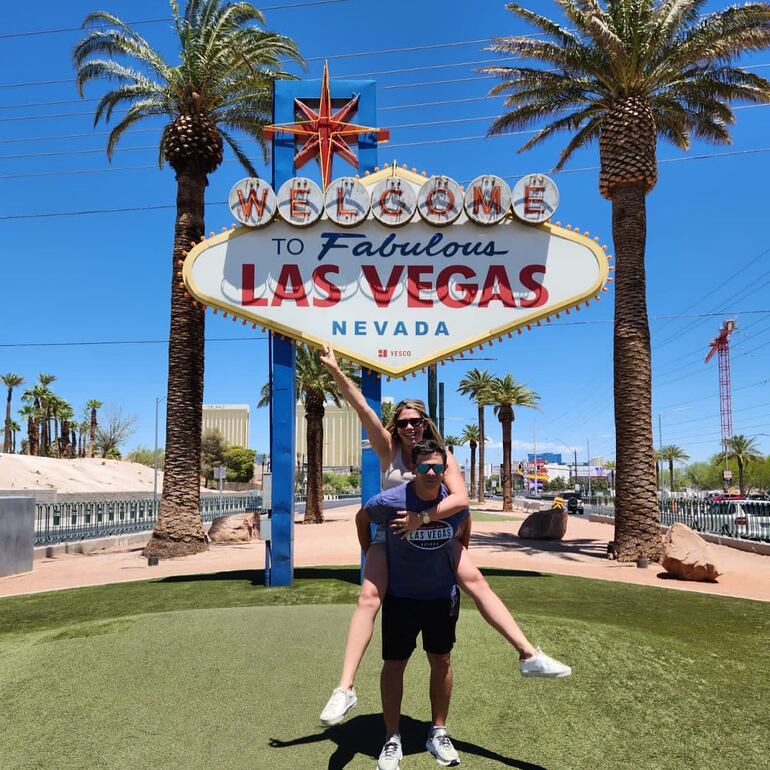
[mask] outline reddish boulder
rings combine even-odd
[[[708,542],[682,523],[675,523],[668,530],[663,540],[663,550],[662,567],[670,574],[681,579],[697,581],[715,582],[719,575],[723,574],[716,562],[713,550]]]
[[[229,543],[248,542],[259,538],[260,528],[259,514],[244,513],[218,517],[214,519],[208,532],[210,543]]]
[[[561,540],[565,536],[568,519],[567,511],[557,508],[534,512],[527,517],[522,523],[518,532],[518,537],[526,539],[551,540]]]

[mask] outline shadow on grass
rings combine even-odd
[[[284,749],[302,745],[330,742],[337,745],[328,761],[327,770],[343,770],[360,754],[376,760],[382,747],[383,733],[382,714],[368,714],[358,716],[344,723],[314,734],[286,740],[271,738],[268,746],[273,749]],[[417,720],[408,716],[402,716],[401,727],[402,749],[405,757],[426,752],[425,741],[430,727],[429,723]],[[453,738],[453,743],[461,755],[474,755],[498,762],[501,767],[517,768],[521,770],[548,770],[542,766],[504,756],[490,749],[459,739]]]
[[[230,580],[250,583],[251,585],[264,587],[265,577],[264,569],[255,569],[224,572],[169,576],[158,580],[157,583],[187,583]],[[294,570],[294,580],[336,580],[356,585],[360,585],[360,569],[356,567],[302,567]]]
[[[590,539],[574,539],[558,541],[522,539],[510,533],[501,532],[483,533],[477,531],[472,533],[470,540],[471,547],[476,546],[490,548],[499,551],[517,551],[527,554],[532,554],[542,552],[556,553],[566,560],[577,560],[576,556],[587,556],[603,559],[607,559],[607,547],[605,543]]]

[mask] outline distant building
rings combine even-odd
[[[324,440],[323,469],[348,471],[350,467],[360,468],[361,462],[362,425],[355,411],[345,402],[338,406],[332,402],[326,402],[323,422]],[[295,443],[298,463],[307,463],[306,423],[304,406],[299,402],[296,407],[295,434]]]
[[[536,459],[543,461],[546,463],[561,464],[562,462],[562,457],[561,453],[555,453],[543,452],[536,455],[532,453],[528,454],[528,461],[532,462]]]
[[[249,422],[250,412],[248,404],[203,404],[203,413],[202,429],[203,433],[211,429],[218,429],[222,434],[227,445],[249,448]]]

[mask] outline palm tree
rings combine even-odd
[[[501,377],[496,378],[491,389],[491,402],[501,425],[502,433],[503,454],[501,472],[501,479],[503,491],[503,511],[512,511],[512,425],[515,418],[514,407],[521,406],[532,408],[536,408],[540,397],[537,393],[516,382],[509,373]]]
[[[296,397],[303,402],[305,408],[307,459],[307,484],[304,523],[323,523],[323,455],[324,437],[323,422],[326,398],[330,398],[337,406],[341,405],[342,396],[330,372],[321,364],[317,352],[304,345],[296,345]],[[257,407],[267,406],[270,401],[270,386],[268,382],[261,388],[261,397]],[[348,364],[341,364],[341,368],[349,378],[355,382],[360,382],[360,377],[354,373]]]
[[[701,16],[705,0],[557,0],[569,27],[510,2],[506,7],[516,16],[538,29],[539,36],[498,38],[490,50],[509,56],[536,62],[544,67],[513,66],[488,67],[484,71],[503,80],[490,94],[505,94],[508,111],[492,123],[491,135],[528,127],[545,119],[549,121],[521,149],[529,149],[562,130],[573,133],[555,168],[560,170],[575,151],[599,139],[600,158],[599,190],[612,204],[612,224],[616,263],[614,354],[617,491],[615,537],[620,561],[631,561],[642,555],[657,561],[662,550],[655,480],[651,406],[651,363],[645,280],[646,197],[657,181],[656,145],[658,136],[688,150],[692,136],[717,143],[730,142],[728,127],[735,119],[728,103],[738,100],[754,103],[770,102],[770,81],[730,63],[744,52],[765,49],[770,43],[770,3],[752,3]]]
[[[169,65],[160,53],[118,17],[102,11],[87,15],[83,25],[91,29],[73,51],[79,92],[92,79],[115,81],[119,84],[99,99],[94,120],[109,120],[116,105],[128,105],[128,109],[110,133],[106,149],[109,159],[125,130],[142,120],[162,117],[170,120],[160,135],[159,162],[168,161],[177,176],[177,205],[172,265],[165,468],[159,516],[144,553],[166,558],[186,555],[207,549],[199,512],[199,466],[202,420],[204,353],[204,308],[191,301],[177,275],[178,265],[189,249],[204,234],[204,193],[210,175],[221,165],[225,141],[249,174],[256,177],[256,170],[230,131],[240,131],[259,142],[264,158],[268,157],[262,129],[271,119],[273,81],[290,76],[280,66],[281,57],[302,61],[291,39],[259,28],[265,21],[260,11],[247,2],[227,2],[223,0],[188,0],[183,15],[174,0],[171,4],[174,26],[179,39],[177,67]]]
[[[738,468],[738,483],[741,496],[745,494],[744,477],[744,470],[746,466],[754,462],[762,461],[764,458],[759,452],[754,439],[741,434],[733,436],[726,441],[725,451],[718,455],[718,462],[725,463],[731,459],[736,461]]]
[[[395,404],[391,401],[382,401],[381,406],[381,413],[380,420],[383,425],[386,426],[389,424],[395,410]]]
[[[16,435],[21,429],[20,425],[16,421],[11,420],[10,425],[12,436],[11,453],[15,454],[17,450]]]
[[[93,399],[86,402],[86,409],[90,410],[89,435],[89,441],[88,456],[92,458],[95,457],[96,439],[98,427],[97,412],[103,406],[103,402]]]
[[[450,452],[454,454],[454,448],[462,443],[461,439],[458,437],[450,434],[444,435],[444,441],[445,445]]]
[[[484,445],[486,440],[484,426],[484,408],[489,402],[489,390],[495,379],[488,371],[484,371],[474,368],[461,380],[458,386],[458,392],[469,397],[476,402],[478,409],[478,423],[479,437],[478,441],[479,455],[478,492],[477,498],[479,503],[485,500],[484,478]]]
[[[674,492],[674,462],[684,462],[689,459],[689,455],[684,452],[678,445],[668,445],[661,448],[656,454],[660,459],[668,462],[669,470],[670,491]]]
[[[28,403],[18,410],[19,415],[27,422],[27,451],[30,456],[36,456],[38,449],[38,438],[37,415],[36,407],[32,403]]]
[[[38,376],[39,387],[37,396],[42,415],[40,419],[41,431],[40,450],[41,456],[49,456],[51,448],[51,406],[56,396],[48,386],[58,378],[54,375],[41,372]]]
[[[22,392],[21,400],[32,407],[32,411],[28,415],[28,429],[34,432],[34,438],[31,432],[29,438],[31,455],[48,456],[48,440],[49,432],[47,403],[52,391],[39,382]]]
[[[480,433],[478,425],[474,424],[467,424],[464,428],[459,441],[460,445],[468,444],[470,448],[470,490],[473,491],[476,483],[476,452],[480,439]]]
[[[24,377],[15,373],[9,373],[0,377],[3,383],[7,388],[7,396],[6,411],[4,427],[4,433],[3,452],[7,453],[11,451],[11,421],[11,403],[13,390],[24,383]]]

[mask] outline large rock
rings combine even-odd
[[[260,528],[259,515],[254,513],[244,513],[218,517],[214,519],[208,532],[209,540],[214,543],[229,543],[248,542],[259,538]]]
[[[664,538],[662,565],[667,572],[681,579],[697,581],[714,582],[722,572],[716,563],[715,556],[710,544],[684,524],[675,522],[669,529]]]
[[[560,540],[565,536],[569,514],[563,509],[554,508],[548,510],[540,511],[530,514],[521,525],[518,533],[519,537],[527,539],[552,540]]]

